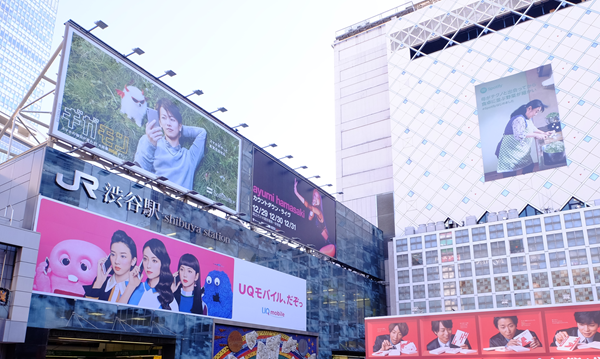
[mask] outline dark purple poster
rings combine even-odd
[[[300,178],[259,151],[254,151],[253,196],[253,202],[252,221],[274,230],[282,230],[284,235],[304,244],[312,247],[331,257],[335,257],[336,253],[335,214],[335,202],[329,195]]]

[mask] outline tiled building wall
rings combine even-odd
[[[600,300],[600,206],[572,210],[441,231],[417,234],[395,239],[395,275],[391,276],[397,290],[396,314],[426,313],[514,307],[524,307],[570,303],[586,303]]]
[[[460,223],[468,215],[482,216],[486,211],[498,211],[513,208],[520,210],[529,204],[539,209],[546,208],[560,209],[572,196],[587,202],[600,197],[598,182],[600,171],[598,115],[600,108],[600,73],[595,65],[600,57],[600,2],[588,1],[575,4],[563,2],[557,9],[535,18],[521,16],[523,10],[536,4],[528,0],[497,1],[443,0],[395,20],[388,29],[388,63],[392,148],[393,152],[396,234],[408,226],[451,219]],[[474,89],[476,85],[545,65],[552,64],[566,150],[568,166],[541,172],[484,183],[481,145]],[[452,37],[453,31],[473,27],[473,23],[484,23],[493,16],[511,14],[518,22],[501,30],[482,29],[486,35],[459,43],[455,42],[441,50],[412,58],[424,40],[433,40],[442,35]]]

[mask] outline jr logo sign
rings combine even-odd
[[[80,187],[80,183],[83,184],[84,189],[89,197],[96,200],[96,196],[94,190],[98,189],[99,183],[98,179],[91,175],[82,172],[78,170],[75,170],[73,184],[68,184],[64,182],[62,173],[57,173],[55,180],[58,186],[66,190],[71,191],[77,191]]]

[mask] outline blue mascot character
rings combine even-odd
[[[214,271],[209,272],[205,280],[203,300],[208,309],[207,314],[211,316],[226,318],[232,318],[232,306],[233,294],[230,280],[227,275],[227,274],[222,271],[212,270]]]

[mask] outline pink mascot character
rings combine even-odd
[[[82,286],[92,284],[97,274],[98,268],[98,261],[107,256],[105,252],[97,246],[86,241],[69,239],[59,242],[52,250],[49,257],[48,257],[36,267],[36,275],[33,289],[38,291],[83,297],[85,292]]]

